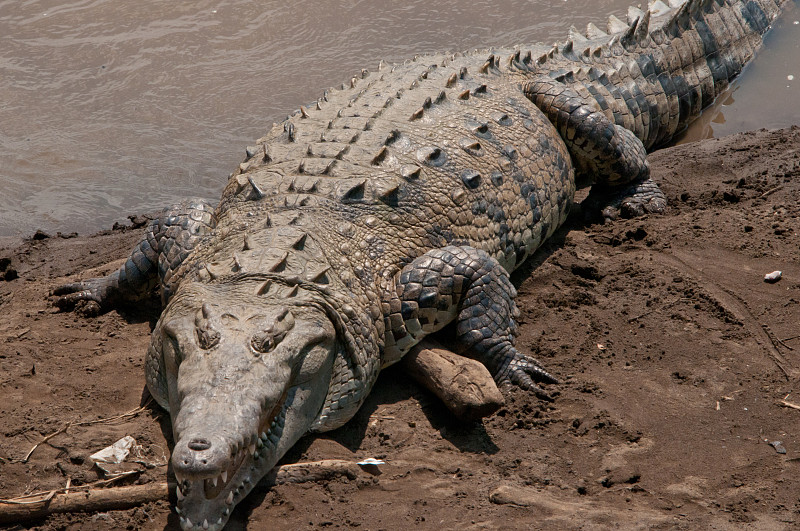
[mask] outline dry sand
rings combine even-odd
[[[659,529],[780,529],[800,526],[800,411],[780,405],[781,399],[800,404],[800,247],[800,128],[760,131],[666,149],[652,155],[653,174],[670,199],[667,214],[589,226],[576,214],[514,278],[520,292],[521,332],[517,346],[534,355],[563,380],[552,403],[544,403],[519,390],[506,390],[506,407],[482,422],[467,425],[457,422],[439,402],[397,369],[388,369],[357,416],[337,432],[303,439],[284,460],[384,458],[381,475],[277,487],[251,494],[235,511],[229,529],[357,528],[362,529],[591,529],[609,527]],[[32,491],[89,483],[100,478],[87,456],[127,434],[137,439],[140,460],[155,464],[119,484],[162,482],[170,473],[164,462],[169,453],[168,417],[156,407],[123,421],[71,427],[37,448],[27,463],[20,462],[34,444],[69,423],[112,416],[138,407],[144,398],[143,357],[159,309],[157,303],[96,316],[57,312],[48,298],[49,289],[66,281],[105,274],[117,267],[142,232],[138,227],[118,228],[89,237],[40,236],[0,247],[0,269],[0,363],[0,497],[8,498]],[[117,512],[61,514],[26,524],[36,529],[176,529],[178,520],[167,500]],[[764,273],[783,270],[783,280],[765,284]]]

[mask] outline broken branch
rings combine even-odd
[[[174,496],[176,483],[160,482],[129,486],[106,488],[96,488],[123,477],[119,476],[111,480],[104,480],[82,486],[71,485],[61,489],[37,493],[6,500],[0,500],[0,524],[4,524],[42,518],[54,513],[75,512],[89,512],[125,509],[151,502],[169,499],[170,493]],[[338,477],[356,478],[361,469],[356,463],[342,460],[323,460],[315,462],[292,464],[276,467],[259,483],[260,487],[268,488],[277,484],[298,483],[332,479]],[[130,471],[131,474],[139,471]]]
[[[431,340],[426,339],[403,357],[400,364],[407,373],[420,384],[435,394],[446,406],[454,414],[461,420],[472,421],[489,416],[503,406],[504,399],[488,370],[478,361],[450,352]]]
[[[779,401],[778,404],[783,406],[786,407],[798,410],[800,410],[800,405],[790,402],[789,402],[784,399]]]

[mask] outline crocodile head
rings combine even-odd
[[[266,299],[253,296],[251,289],[222,284],[193,286],[179,292],[168,305],[154,333],[152,348],[160,349],[159,375],[148,374],[148,382],[156,399],[170,410],[175,443],[171,461],[177,481],[177,509],[183,529],[222,529],[235,504],[242,500],[293,444],[307,432],[317,417],[326,399],[337,345],[335,328],[322,307],[309,300]]]

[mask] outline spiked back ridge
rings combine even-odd
[[[510,58],[510,66],[524,72],[546,72],[557,80],[574,87],[583,95],[595,99],[602,110],[617,123],[633,131],[648,149],[667,143],[716,98],[741,71],[761,43],[761,37],[787,0],[669,0],[669,5],[660,0],[650,1],[647,11],[630,6],[626,23],[614,16],[608,17],[607,32],[590,23],[584,34],[572,27],[567,41],[555,44],[547,53],[517,52]]]
[[[611,15],[604,30],[590,23],[583,33],[571,27],[568,40],[550,47],[539,45],[468,53],[419,56],[400,65],[379,65],[376,73],[363,70],[336,89],[327,90],[320,99],[299,109],[246,150],[246,157],[226,189],[217,215],[250,221],[226,228],[240,242],[266,231],[273,240],[248,244],[236,251],[238,258],[222,267],[232,272],[267,269],[301,275],[329,266],[318,251],[337,247],[345,256],[344,277],[355,268],[355,277],[375,278],[375,272],[392,271],[418,254],[418,249],[456,240],[468,241],[495,254],[522,254],[514,258],[499,256],[501,262],[515,265],[545,236],[526,237],[524,252],[493,241],[503,237],[496,225],[473,228],[472,215],[457,212],[489,182],[499,182],[514,162],[514,152],[529,160],[540,148],[520,149],[520,138],[532,132],[517,127],[530,120],[531,112],[512,90],[531,73],[545,73],[595,101],[610,119],[634,132],[648,148],[666,143],[719,94],[752,56],[763,34],[785,0],[654,0],[646,10],[630,7],[625,22]],[[297,249],[277,233],[287,226],[308,234],[315,254]],[[413,227],[448,217],[449,234],[440,233],[439,241]],[[380,234],[388,230],[420,233],[388,244]],[[272,253],[290,253],[283,260],[247,257],[268,247]],[[446,185],[435,180],[445,173],[459,177]],[[449,134],[466,123],[467,134]],[[323,231],[317,225],[322,218],[332,224]],[[215,253],[228,253],[219,241]],[[291,263],[297,253],[303,254],[302,261]],[[209,255],[207,263],[219,262]],[[499,163],[499,172],[489,168]],[[472,207],[477,212],[489,207]]]
[[[347,387],[354,367],[371,367],[357,379],[361,390],[371,385],[383,330],[380,294],[384,281],[429,249],[464,243],[486,251],[510,271],[523,261],[564,221],[575,189],[570,154],[549,122],[518,88],[533,75],[547,75],[591,101],[617,124],[628,128],[649,148],[666,142],[701,112],[750,59],[784,0],[655,0],[644,10],[629,8],[626,22],[610,16],[605,30],[590,24],[584,33],[572,28],[568,41],[551,46],[536,45],[464,53],[424,55],[394,66],[381,63],[375,72],[363,70],[336,89],[329,89],[315,102],[301,107],[246,150],[246,158],[230,178],[217,211],[218,227],[188,265],[200,281],[212,282],[230,275],[266,275],[273,283],[258,286],[263,297],[277,300],[322,295],[352,304],[347,333],[372,347],[360,349],[373,362],[342,362],[339,387]],[[356,401],[340,407],[353,412]]]
[[[583,33],[571,27],[568,40],[550,47],[538,45],[469,53],[420,56],[399,65],[380,64],[376,72],[364,70],[309,105],[303,106],[247,150],[245,159],[225,190],[218,214],[222,220],[230,210],[237,219],[258,218],[261,230],[290,226],[311,234],[317,249],[338,248],[346,257],[348,271],[357,261],[364,279],[413,259],[419,246],[431,246],[428,234],[381,246],[383,253],[358,243],[369,235],[373,242],[383,241],[379,233],[389,230],[414,231],[414,225],[448,216],[448,204],[456,209],[485,183],[499,180],[486,164],[501,161],[499,174],[508,168],[520,138],[531,133],[515,128],[532,113],[512,97],[514,87],[531,73],[545,73],[595,101],[610,119],[634,132],[648,148],[666,143],[719,94],[752,56],[763,33],[786,0],[654,0],[645,11],[631,6],[625,22],[611,15],[605,31],[590,23]],[[498,231],[472,227],[471,216],[450,216],[449,223],[460,226],[441,236],[439,243],[462,239],[496,254],[508,251],[506,244],[486,243],[499,235]],[[274,266],[299,275],[328,265],[308,252],[299,264],[292,265],[293,245],[276,236],[268,245],[276,253],[289,252],[288,264]],[[266,261],[246,258],[256,250],[249,248],[229,269],[234,271],[265,268]],[[449,137],[447,131],[460,122],[467,122],[468,134]],[[458,182],[444,186],[435,179],[448,172],[459,176]],[[497,144],[497,129],[508,123],[507,145]],[[321,232],[315,225],[321,219],[331,220],[332,226]],[[459,150],[425,139],[438,137]],[[504,263],[519,263],[520,258],[500,257]],[[526,245],[541,242],[541,238],[527,238]],[[521,150],[527,159],[537,148]],[[226,229],[240,233],[254,230],[241,228]]]

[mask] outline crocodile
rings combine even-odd
[[[233,509],[302,435],[342,427],[362,405],[380,370],[396,362],[424,337],[453,323],[450,348],[484,362],[498,384],[513,384],[547,398],[547,387],[558,382],[537,360],[515,349],[517,309],[509,276],[566,220],[578,184],[589,183],[605,218],[663,212],[667,202],[650,176],[646,152],[669,142],[714,101],[753,56],[768,28],[790,0],[654,0],[645,11],[630,7],[627,22],[610,16],[607,32],[590,23],[584,34],[572,29],[567,42],[451,54],[431,54],[357,74],[310,105],[303,106],[257,141],[226,185],[217,206],[193,199],[169,208],[153,220],[125,263],[111,275],[56,287],[57,305],[96,304],[105,309],[143,299],[160,289],[164,309],[152,333],[145,361],[148,391],[171,416],[174,441],[171,462],[177,482],[177,511],[182,529],[222,529]]]

